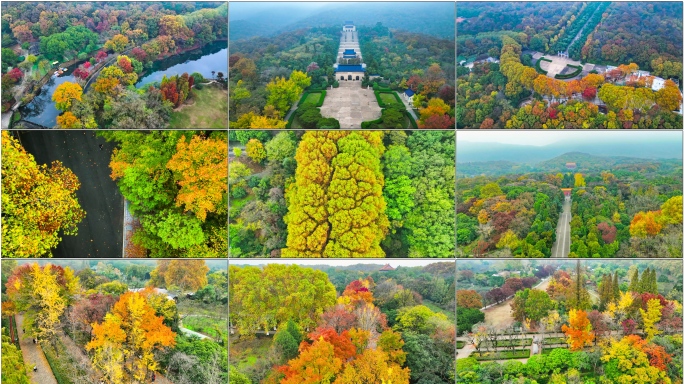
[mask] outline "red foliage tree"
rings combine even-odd
[[[339,333],[352,328],[356,320],[356,316],[352,313],[348,312],[343,305],[338,304],[334,307],[330,308],[323,313],[319,321],[320,327],[331,328]]]
[[[430,115],[419,128],[426,129],[445,129],[454,128],[455,124],[455,119],[448,115]]]
[[[644,345],[644,351],[648,356],[650,365],[656,367],[662,371],[666,371],[669,363],[672,361],[672,356],[668,354],[662,346],[658,345],[650,344]]]
[[[514,293],[524,288],[522,281],[520,278],[512,277],[514,278],[508,278],[505,282],[502,288],[507,288],[511,290]]]
[[[142,49],[138,47],[136,47],[131,50],[130,54],[137,60],[141,62],[144,62],[147,58],[147,53]]]
[[[595,87],[587,86],[582,93],[583,98],[584,98],[587,100],[591,100],[595,98],[597,93],[597,91]]]
[[[123,56],[119,56],[117,60],[117,65],[122,69],[124,73],[131,73],[135,70],[134,69],[131,62],[127,57]]]
[[[632,319],[627,319],[622,321],[621,325],[623,329],[623,334],[628,335],[634,334],[637,328],[637,323]]]
[[[615,240],[617,231],[616,227],[604,222],[598,224],[597,229],[601,232],[601,236],[604,242],[604,243],[609,244],[613,242]]]
[[[91,67],[92,66],[90,62],[88,61],[86,61],[83,65],[84,69],[89,70]]]
[[[488,303],[498,303],[504,300],[509,296],[506,291],[501,288],[494,288],[485,294],[485,299],[486,299]]]
[[[89,73],[86,69],[78,68],[72,73],[76,76],[76,77],[84,80],[85,79],[88,77]]]
[[[606,317],[600,311],[594,310],[589,312],[587,316],[592,326],[592,330],[595,336],[595,345],[599,339],[609,334],[610,328],[606,320]]]
[[[17,66],[7,73],[7,74],[12,81],[16,83],[17,82],[22,78],[24,74],[23,73]]]
[[[106,52],[102,51],[98,51],[98,52],[95,56],[96,59],[98,63],[104,60],[108,55]]]
[[[234,55],[230,55],[229,60],[229,68],[232,68],[242,57],[242,56],[235,54]]]
[[[525,277],[521,279],[522,283],[525,288],[532,288],[538,281],[539,280],[535,277]]]
[[[339,334],[333,328],[319,328],[308,335],[310,340],[318,340],[321,338],[334,346],[334,356],[340,359],[344,362],[356,356],[356,346],[352,343],[351,338],[346,330]],[[300,353],[307,349],[310,345],[303,341],[300,347]]]

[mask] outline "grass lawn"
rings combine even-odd
[[[322,94],[323,93],[317,92],[313,93],[309,93],[306,98],[307,99],[302,100],[302,104],[308,103],[311,104],[316,104],[320,101]]]
[[[529,348],[524,350],[505,351],[493,352],[489,352],[483,353],[481,357],[476,351],[471,356],[478,360],[478,361],[495,360],[515,359],[522,358],[526,358],[530,357],[530,352]]]
[[[228,92],[220,87],[216,86],[206,86],[201,90],[193,89],[194,99],[193,104],[184,105],[177,110],[172,112],[169,124],[169,128],[186,128],[197,129],[220,128],[226,129],[228,125]]]
[[[236,367],[240,372],[256,363],[259,357],[266,356],[269,348],[272,342],[272,338],[268,337],[257,337],[249,340],[240,340],[232,342],[229,349],[231,364],[236,366]],[[234,335],[231,339],[234,340],[238,338],[233,339]]]
[[[438,306],[434,303],[428,300],[424,299],[422,303],[424,305],[430,309],[431,311],[436,312],[442,313],[447,316],[450,320],[454,320],[454,315],[453,311],[448,311]]]
[[[394,95],[394,93],[380,93],[379,95],[381,100],[388,106],[392,104],[395,104],[400,105],[400,104],[397,100]]]
[[[457,340],[456,343],[456,348],[459,349],[463,348],[465,345],[465,341]]]
[[[191,317],[185,317],[182,322],[184,328],[210,336],[215,339],[219,339],[219,335],[216,331],[217,327],[224,336],[227,329],[227,318],[197,316],[193,316]]]

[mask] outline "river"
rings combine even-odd
[[[146,71],[136,84],[137,89],[154,82],[161,82],[163,75],[172,76],[177,74],[198,72],[208,78],[212,77],[212,71],[221,72],[227,77],[228,64],[227,41],[216,41],[196,50],[177,55],[155,62],[152,67]],[[46,127],[54,127],[60,111],[56,109],[55,104],[52,100],[52,94],[59,85],[67,81],[76,82],[72,73],[83,61],[68,68],[67,72],[61,76],[51,78],[42,88],[40,93],[28,104],[19,108],[22,119]]]

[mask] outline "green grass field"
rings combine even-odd
[[[219,335],[216,331],[217,327],[224,335],[227,328],[227,319],[223,318],[193,316],[191,317],[187,317],[183,319],[183,327],[191,330],[200,333],[210,336],[215,339],[218,339]]]
[[[427,307],[432,311],[441,313],[447,316],[450,320],[454,320],[454,312],[445,310],[438,306],[434,303],[428,300],[424,299],[422,303],[423,305]]]
[[[302,99],[302,104],[308,103],[311,104],[316,104],[320,101],[322,94],[319,92],[315,92],[317,93],[309,93],[305,99],[303,101]]]
[[[194,129],[211,128],[227,128],[228,124],[228,92],[220,87],[216,86],[207,86],[200,90],[193,89],[194,97],[194,103],[182,106],[180,110],[172,112],[169,124],[169,128],[190,128]]]
[[[386,104],[388,105],[395,104],[399,105],[400,104],[397,100],[394,95],[394,93],[380,93],[379,95],[381,100]]]

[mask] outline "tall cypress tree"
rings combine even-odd
[[[620,290],[619,285],[618,274],[616,270],[614,273],[612,285],[613,290],[612,295],[613,301],[616,302],[619,300],[620,296]]]
[[[575,280],[573,283],[572,291],[570,296],[568,299],[568,307],[571,309],[577,309],[586,310],[591,308],[591,300],[588,292],[586,288],[586,281],[581,269],[580,260],[577,260],[575,275]]]
[[[631,280],[628,288],[630,292],[639,292],[639,273],[638,269],[635,269],[635,271],[631,278]]]

